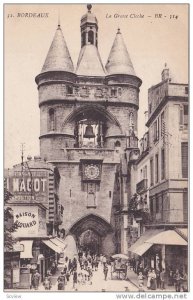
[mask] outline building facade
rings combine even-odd
[[[71,235],[79,247],[87,247],[90,241],[85,242],[84,234],[92,236],[95,242],[92,250],[106,254],[111,254],[117,251],[127,252],[128,197],[130,193],[129,189],[128,164],[132,165],[138,156],[137,121],[139,102],[139,88],[142,82],[136,75],[122,36],[119,28],[118,30],[105,67],[103,66],[98,49],[98,22],[96,17],[91,11],[91,6],[87,5],[88,11],[81,19],[81,47],[76,69],[75,70],[60,26],[59,24],[41,72],[35,79],[38,87],[41,126],[40,133],[40,154],[42,158],[52,163],[58,168],[60,175],[59,197],[64,208],[63,226],[67,235]]]
[[[12,249],[5,249],[4,253],[5,283],[5,288],[19,288],[30,289],[32,285],[31,278],[36,268],[41,276],[41,281],[43,281],[48,271],[52,268],[53,264],[57,265],[60,259],[63,255],[66,245],[63,238],[59,238],[59,225],[62,224],[62,206],[59,201],[58,192],[60,177],[57,168],[36,156],[33,161],[30,156],[28,160],[5,171],[4,188],[9,191],[10,197],[6,203],[6,207],[12,208],[13,217],[12,224],[14,223],[17,228],[12,234],[15,240]]]
[[[148,91],[148,120],[146,124],[148,128],[148,132],[141,141],[143,149],[138,160],[135,165],[138,175],[142,175],[142,180],[136,186],[136,195],[140,198],[142,194],[145,194],[148,203],[149,217],[146,224],[144,223],[146,229],[144,234],[141,237],[129,250],[143,257],[145,264],[157,268],[166,268],[167,271],[172,268],[178,268],[187,271],[188,267],[188,250],[187,246],[188,238],[188,151],[188,84],[182,84],[173,82],[170,76],[169,70],[166,65],[162,73],[162,81],[156,85],[151,87]],[[146,173],[148,180],[145,184]],[[150,244],[141,244],[147,242]]]

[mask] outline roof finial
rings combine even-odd
[[[120,29],[118,26],[117,33],[117,34],[121,34]]]
[[[89,13],[91,12],[92,6],[91,4],[87,4],[87,8]]]
[[[58,29],[60,29],[60,11],[58,9]]]
[[[165,63],[164,65],[165,69],[167,67],[167,63]]]

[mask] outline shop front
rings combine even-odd
[[[146,231],[128,250],[143,264],[143,267],[148,269],[151,268],[160,270],[164,268],[168,273],[172,266],[172,269],[177,269],[187,272],[187,242],[184,237],[180,235],[174,230],[155,229],[151,229]]]
[[[48,239],[46,229],[46,207],[41,204],[32,202],[32,203],[20,203],[13,201],[9,202],[9,206],[13,209],[14,222],[18,227],[15,233],[14,231],[14,236],[19,242],[20,247],[22,247],[22,251],[20,252],[19,263],[19,271],[17,271],[17,288],[27,289],[31,289],[31,280],[32,276],[36,269],[37,269],[41,276],[41,280],[43,280],[45,276],[45,258],[43,254],[44,248],[42,245],[42,240]],[[16,271],[13,272],[16,274]]]

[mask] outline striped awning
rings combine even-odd
[[[62,248],[57,245],[50,240],[43,240],[42,242],[48,247],[53,250],[53,251],[57,253],[61,253],[62,252]]]

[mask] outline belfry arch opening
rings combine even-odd
[[[113,231],[112,227],[107,221],[102,218],[98,216],[93,214],[89,214],[79,220],[71,227],[70,232],[75,238],[76,240],[78,251],[87,251],[94,254],[98,254],[102,253],[104,254],[108,254],[114,251],[113,238]],[[107,239],[109,244],[109,248],[106,247]]]
[[[108,128],[111,124],[116,127],[117,127],[120,134],[122,133],[121,127],[117,119],[101,105],[86,105],[88,106],[83,106],[76,109],[69,115],[62,125],[62,129],[69,123],[74,124],[75,145],[77,148],[88,147],[94,147],[99,148],[104,146],[105,139]]]

